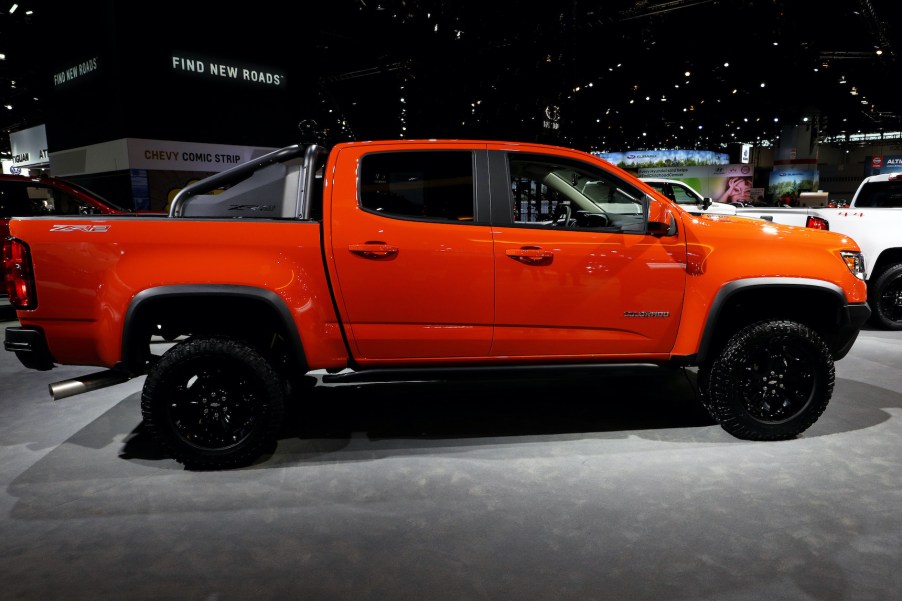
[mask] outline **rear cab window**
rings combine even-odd
[[[855,208],[898,208],[902,207],[902,179],[894,180],[870,182],[864,185],[859,193],[855,203]]]

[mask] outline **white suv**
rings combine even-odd
[[[731,215],[736,215],[736,207],[725,203],[714,202],[711,198],[706,198],[684,182],[677,180],[643,177],[639,179],[654,188],[668,198],[682,206],[691,212],[696,214],[705,213]]]

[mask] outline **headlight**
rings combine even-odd
[[[865,266],[864,256],[859,252],[845,251],[841,251],[840,254],[847,267],[858,278],[864,280]]]

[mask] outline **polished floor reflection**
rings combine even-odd
[[[82,599],[277,600],[633,600],[891,599],[902,586],[902,332],[865,331],[838,368],[835,395],[825,414],[802,438],[775,444],[737,441],[712,422],[694,403],[694,373],[640,369],[634,374],[509,381],[320,386],[304,408],[294,412],[275,450],[250,468],[224,472],[191,472],[162,456],[142,429],[139,404],[143,379],[52,402],[47,384],[93,371],[69,366],[42,373],[23,369],[11,353],[0,353],[0,466],[1,598],[20,600]]]

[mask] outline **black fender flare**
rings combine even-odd
[[[791,288],[796,289],[809,289],[828,293],[834,296],[842,310],[842,321],[838,326],[851,326],[853,322],[849,315],[849,307],[843,289],[835,283],[815,279],[795,277],[759,277],[736,280],[728,283],[721,287],[713,300],[700,342],[696,359],[697,363],[704,363],[707,359],[717,333],[717,325],[724,310],[733,296],[740,292],[745,292],[752,288],[765,289]]]
[[[131,371],[143,371],[145,358],[141,351],[140,328],[143,309],[156,301],[163,299],[194,298],[204,297],[219,298],[227,297],[248,299],[260,302],[272,308],[287,333],[289,342],[296,357],[307,367],[301,338],[289,308],[281,297],[271,290],[242,285],[218,284],[188,284],[186,285],[168,285],[145,289],[134,296],[130,302],[126,312],[123,327],[121,354],[122,363]]]

